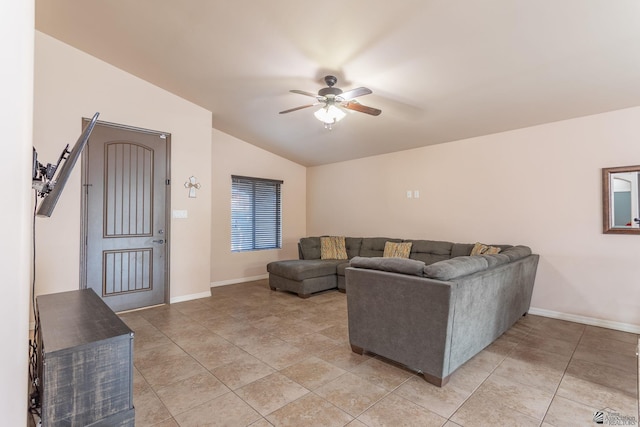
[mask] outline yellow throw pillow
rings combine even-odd
[[[330,236],[326,237],[320,237],[321,249],[321,259],[348,260],[346,249],[345,238],[344,236]]]
[[[412,245],[412,242],[404,242],[400,243],[396,242],[386,242],[384,248],[383,257],[409,258],[410,253]]]
[[[487,255],[498,254],[501,250],[501,248],[487,245],[483,244],[479,242],[476,242],[472,250],[470,255],[472,256],[479,255]]]

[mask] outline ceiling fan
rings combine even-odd
[[[373,93],[370,89],[363,87],[356,88],[345,92],[333,86],[337,83],[337,77],[328,74],[324,79],[327,87],[320,89],[317,94],[300,90],[291,90],[290,92],[299,94],[315,98],[317,102],[282,111],[278,114],[284,114],[319,105],[323,106],[314,113],[315,117],[324,123],[326,129],[331,129],[333,124],[344,118],[346,114],[341,108],[352,110],[376,116],[381,115],[381,110],[361,104],[354,98]]]

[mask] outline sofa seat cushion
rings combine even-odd
[[[337,265],[337,275],[340,276],[345,276],[346,273],[345,272],[346,268],[350,266],[350,262],[348,261],[349,262],[344,262],[340,264]]]
[[[469,275],[488,268],[488,261],[484,257],[476,256],[461,256],[429,265],[424,267],[424,275],[434,279],[446,281],[460,277]]]
[[[305,279],[320,277],[330,275],[335,275],[337,266],[345,261],[333,260],[284,260],[282,261],[276,261],[272,262],[267,265],[267,271],[272,274],[296,281],[301,281]]]
[[[410,275],[423,276],[423,271],[425,267],[425,263],[421,261],[406,258],[372,257],[355,257],[350,261],[350,266],[353,267],[379,270]]]

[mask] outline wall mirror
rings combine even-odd
[[[640,165],[634,166],[607,168],[602,168],[603,192],[603,217],[604,233],[619,234],[640,234]]]

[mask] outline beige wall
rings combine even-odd
[[[217,285],[264,276],[267,261],[297,257],[296,241],[303,235],[337,234],[516,243],[528,244],[542,256],[532,305],[539,310],[640,326],[640,288],[635,284],[640,276],[640,239],[634,236],[606,236],[601,233],[601,200],[600,167],[639,164],[640,109],[635,108],[381,156],[306,169],[211,128],[210,112],[36,31],[34,142],[43,160],[55,160],[64,144],[75,141],[80,129],[80,118],[101,111],[101,120],[172,133],[172,209],[188,210],[188,219],[172,219],[171,254],[171,297],[174,301],[206,295],[210,283]],[[283,179],[283,250],[243,253],[230,253],[230,174]],[[75,172],[52,218],[37,221],[38,247],[37,294],[63,291],[78,288],[80,192],[79,167]],[[192,174],[204,185],[196,199],[188,199],[182,184]],[[406,198],[406,190],[419,190],[420,198]]]
[[[640,164],[640,107],[423,148],[307,169],[307,231],[308,235],[331,234],[417,238],[471,242],[526,244],[541,256],[532,304],[541,313],[568,318],[602,320],[604,325],[640,330],[640,236],[602,235],[601,167]],[[420,198],[407,199],[406,190],[419,190]]]
[[[3,350],[0,354],[0,424],[7,426],[25,426],[27,418],[28,340],[31,263],[31,170],[33,91],[33,51],[34,1],[27,0],[19,2],[0,2],[0,56],[3,60],[3,65],[0,69],[0,92],[3,101],[0,106],[0,127],[2,135],[2,152],[3,164],[0,170],[0,197],[2,201],[0,212],[0,263],[2,294],[0,301],[0,341],[3,345]]]
[[[306,168],[261,149],[214,129],[212,135],[212,155],[211,159],[212,177],[212,213],[211,217],[212,231],[211,281],[213,286],[237,282],[248,279],[261,277],[266,274],[266,264],[273,260],[297,258],[297,241],[306,234]],[[279,250],[270,250],[232,253],[230,239],[231,175],[237,175],[284,180],[282,191],[282,232],[283,248]]]
[[[65,144],[74,143],[81,130],[81,117],[91,117],[96,111],[100,112],[100,120],[171,133],[171,205],[172,209],[188,210],[188,219],[172,219],[171,224],[170,282],[172,301],[204,295],[209,291],[209,276],[211,199],[209,190],[200,191],[196,199],[189,199],[183,184],[191,175],[196,176],[206,189],[211,179],[211,116],[210,112],[67,45],[40,32],[36,32],[35,68],[34,143],[42,161],[54,162]],[[77,289],[79,284],[80,190],[80,168],[78,163],[51,218],[37,220],[37,295]]]

